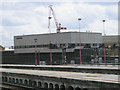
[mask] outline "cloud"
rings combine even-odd
[[[0,9],[2,10],[2,13],[0,13],[0,17],[2,17],[2,23],[1,25],[2,29],[0,29],[0,32],[2,32],[2,40],[3,45],[13,45],[13,36],[24,34],[24,35],[28,34],[32,34],[49,33],[48,26],[48,13],[49,11],[47,3],[42,4],[40,3],[20,3],[16,2],[14,3],[4,3],[4,8]],[[53,7],[58,22],[62,23],[62,26],[65,26],[69,29],[65,31],[78,31],[78,17],[80,17],[82,18],[81,23],[81,30],[82,32],[88,30],[92,31],[93,32],[102,32],[102,20],[105,19],[106,19],[105,25],[106,34],[117,34],[118,30],[117,17],[117,5],[108,5],[110,6],[95,4],[91,4],[82,2],[80,3],[75,3],[69,2],[71,3],[63,3],[57,4],[54,6]],[[53,18],[52,16],[51,23],[51,28],[52,32],[56,32],[56,28],[55,23]],[[8,41],[10,42],[7,42]]]
[[[118,22],[115,20],[106,20],[105,24],[104,22],[105,34],[110,35],[114,35],[118,34],[118,26],[117,28]],[[97,21],[96,21],[92,23],[88,24],[88,28],[90,28],[87,30],[92,30],[92,32],[98,32],[103,33],[103,22],[99,20]]]
[[[4,0],[1,2],[31,2],[29,1],[34,2],[64,2],[62,3],[67,2],[119,2],[119,0]]]
[[[58,15],[60,22],[65,23],[70,28],[77,29],[74,27],[77,27],[78,23],[77,25],[78,21],[78,17],[81,17],[82,19],[82,23],[83,23],[82,27],[84,28],[86,27],[88,23],[90,23],[94,21],[98,18],[104,18],[105,16],[105,8],[99,5],[91,5],[83,3],[76,4],[70,3],[72,4],[68,3],[70,4],[66,3],[68,4],[64,4],[55,8],[56,14]]]
[[[102,32],[103,29],[100,27],[102,27],[101,23],[102,25],[102,20],[105,19],[107,20],[107,27],[106,25],[107,34],[117,34],[117,29],[118,31],[117,26],[118,28],[117,21],[118,23],[117,19],[118,15],[117,17],[117,5],[105,6],[96,4],[90,5],[92,4],[80,3],[76,4],[70,3],[65,3],[59,6],[53,7],[59,21],[60,22],[64,25],[62,26],[67,26],[69,30],[70,29],[72,30],[79,31],[77,30],[78,28],[78,17],[81,17],[82,18],[81,23],[81,29],[82,27],[81,31],[84,31],[89,30],[93,32],[93,31],[96,32]],[[113,28],[115,32],[112,32],[112,30]],[[111,23],[108,22],[110,21]]]

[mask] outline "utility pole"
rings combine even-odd
[[[49,22],[48,21],[48,26],[50,33],[50,45],[51,43],[51,31],[50,24],[50,20],[53,18],[49,16],[48,18]],[[52,66],[52,49],[50,47],[50,63]]]
[[[39,61],[38,65],[40,65],[40,51],[38,51],[38,63]]]
[[[34,39],[35,43],[35,66],[37,66],[37,45],[36,42],[37,44],[37,39]]]
[[[82,60],[81,53],[81,43],[80,30],[80,24],[81,18],[78,18],[79,26],[79,41],[80,53],[79,51],[80,57],[80,64],[82,64]]]
[[[104,63],[106,63],[106,54],[105,41],[105,34],[106,36],[105,31],[105,24],[104,26],[105,20],[103,20],[103,33],[104,39],[103,37],[104,49]]]

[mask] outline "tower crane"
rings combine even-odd
[[[50,9],[49,13],[49,17],[48,17],[50,21],[51,16],[50,18],[51,13],[51,11],[55,22],[55,23],[57,30],[56,28],[57,32],[58,33],[59,33],[61,29],[66,29],[64,30],[68,29],[65,27],[61,27],[61,24],[57,22],[57,21],[54,11],[51,4],[50,6],[49,4],[49,9]],[[48,24],[48,28],[49,26],[51,24]]]

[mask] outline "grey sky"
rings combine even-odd
[[[34,1],[36,2],[25,1],[27,2],[19,2],[19,0],[16,0],[16,2],[11,1],[5,2],[0,3],[0,11],[3,13],[0,13],[1,22],[0,27],[0,35],[2,38],[2,40],[0,40],[0,44],[1,44],[4,46],[10,46],[14,44],[13,41],[13,37],[17,35],[35,34],[42,33],[49,33],[48,28],[48,11],[49,11],[48,7],[51,3],[53,6],[53,8],[57,18],[58,22],[62,23],[62,26],[66,26],[68,29],[65,31],[78,31],[78,17],[80,17],[82,18],[81,25],[81,30],[82,32],[86,32],[87,30],[93,32],[101,32],[101,34],[103,29],[102,24],[103,26],[102,20],[104,19],[106,20],[105,25],[106,34],[109,35],[114,35],[118,34],[118,5],[117,0],[114,2],[94,2],[96,0],[94,0],[91,2],[74,2],[71,0],[71,2],[40,2],[36,0]],[[51,24],[51,28],[53,33],[57,32],[56,31],[56,29],[55,24],[53,19],[52,17]],[[65,32],[64,29],[63,32]]]

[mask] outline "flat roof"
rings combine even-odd
[[[78,32],[62,32],[58,33],[47,33],[39,34],[35,34],[23,35],[19,35],[13,37],[24,36],[34,36],[45,35],[56,34],[60,34],[73,33],[80,33]],[[99,33],[95,32],[79,32],[82,33],[95,34],[103,34],[101,33],[97,32]]]
[[[120,35],[107,35],[102,37],[115,37],[118,36],[116,37],[120,36]]]

